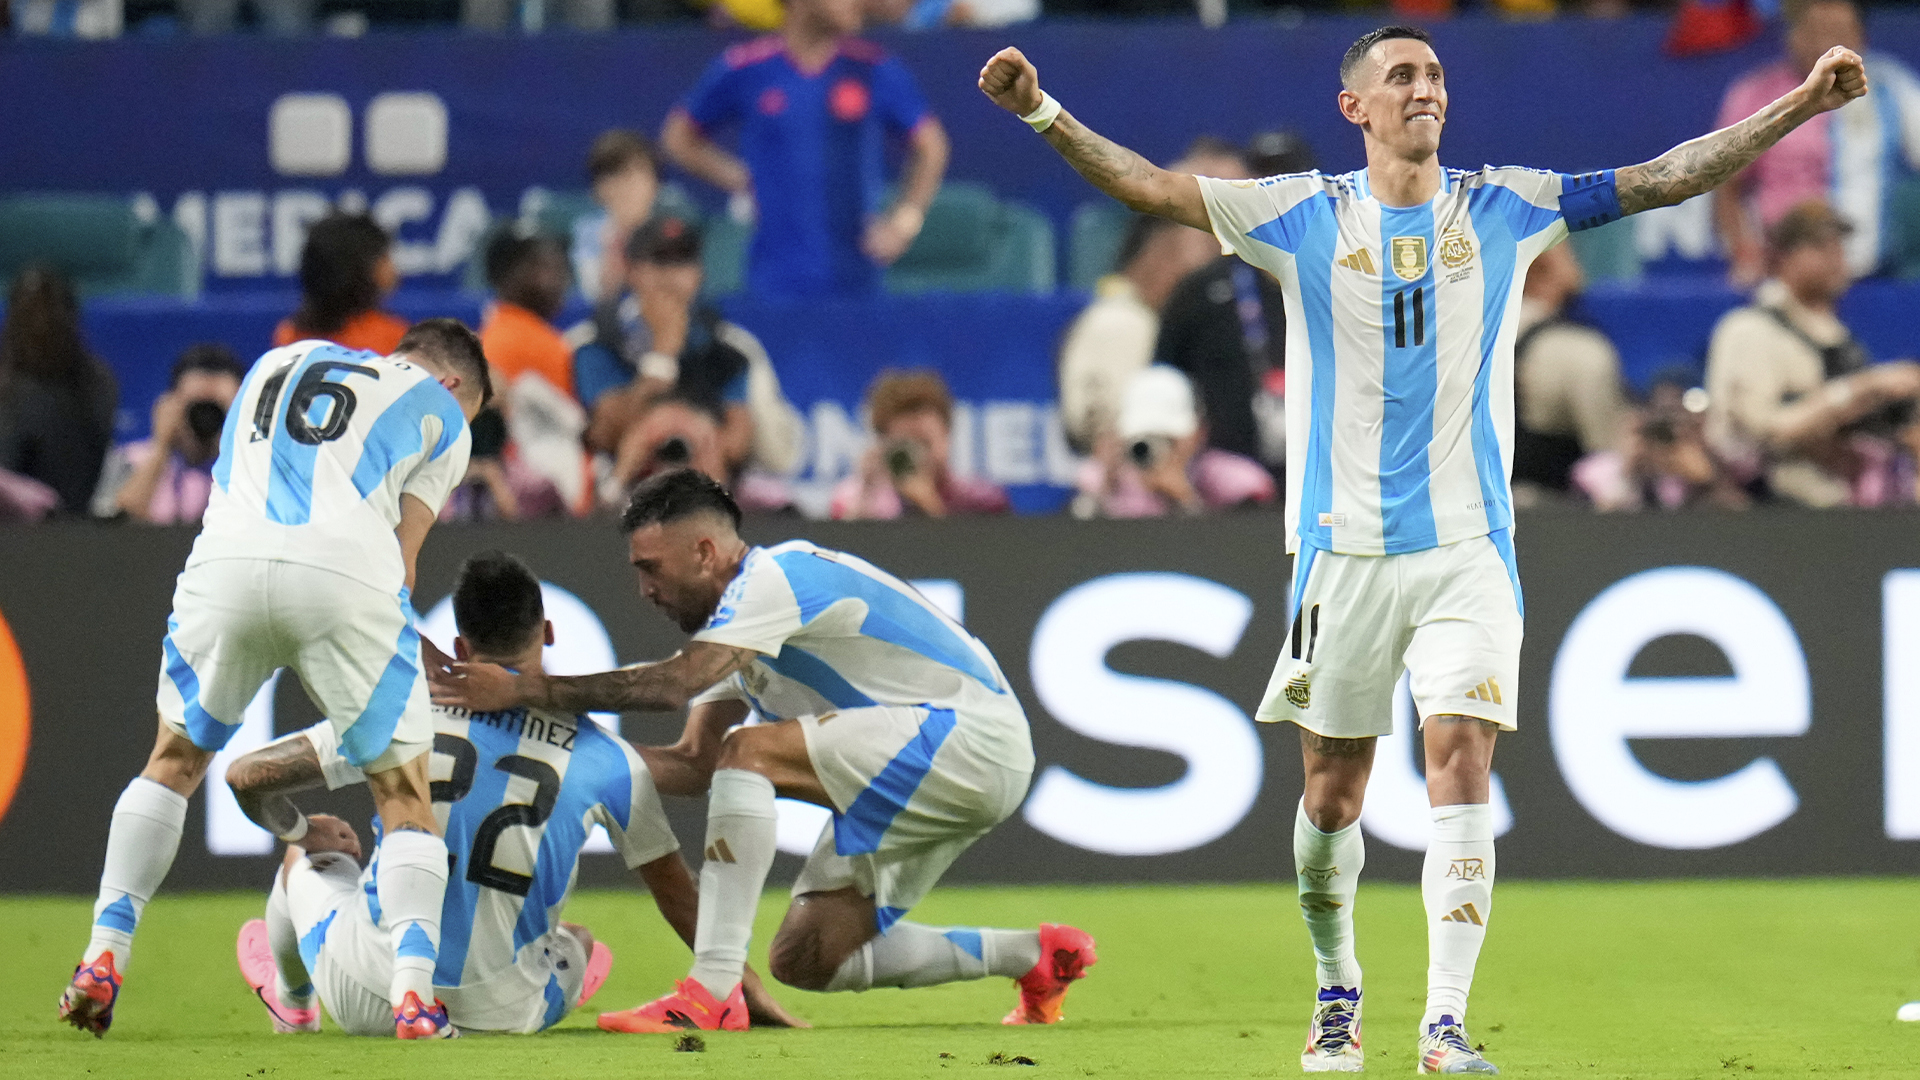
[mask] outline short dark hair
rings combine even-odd
[[[416,323],[405,333],[394,351],[396,355],[406,354],[449,369],[477,386],[480,392],[480,402],[483,407],[493,399],[493,388],[483,348],[477,335],[458,319],[438,316]]]
[[[587,173],[591,184],[618,173],[635,164],[643,164],[658,178],[660,172],[658,156],[651,141],[638,132],[627,129],[610,129],[597,136],[590,149],[587,160]]]
[[[1346,51],[1341,62],[1339,72],[1343,86],[1351,85],[1352,76],[1372,48],[1384,41],[1398,39],[1410,39],[1431,45],[1432,37],[1426,30],[1416,27],[1401,25],[1379,27],[1362,36]]]
[[[374,270],[392,249],[392,238],[372,217],[364,213],[334,212],[311,225],[301,252],[299,268],[302,302],[289,321],[303,337],[322,337],[336,333],[358,313],[376,308],[382,298]]]
[[[522,560],[504,551],[490,550],[471,555],[459,569],[452,599],[457,630],[476,652],[498,657],[511,655],[526,647],[543,628],[545,617],[539,579]]]
[[[629,534],[651,524],[667,524],[702,513],[718,514],[728,519],[737,531],[741,523],[742,514],[738,504],[721,484],[697,470],[682,468],[655,474],[643,481],[634,489],[628,505],[621,518],[622,530]]]
[[[522,232],[515,229],[506,229],[493,237],[487,244],[484,255],[485,274],[488,285],[497,292],[503,289],[514,275],[540,255],[551,252],[565,254],[564,247],[557,238],[538,232]]]
[[[244,380],[245,368],[231,349],[224,344],[216,342],[204,342],[190,346],[179,355],[172,367],[169,380],[169,389],[177,388],[183,377],[194,372],[230,375],[237,381]]]

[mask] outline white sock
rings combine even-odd
[[[113,951],[116,970],[124,974],[129,965],[133,936],[142,912],[170,870],[179,846],[188,800],[157,781],[136,776],[124,790],[114,808],[89,944],[82,961],[89,964],[103,952]]]
[[[434,974],[440,937],[440,918],[448,874],[448,853],[443,839],[428,832],[404,830],[386,834],[380,842],[375,877],[376,893],[395,953],[389,1000],[398,1008],[410,990],[429,1008],[434,1001]]]
[[[1356,958],[1353,923],[1353,908],[1359,876],[1365,861],[1364,841],[1358,821],[1334,833],[1323,832],[1310,822],[1302,802],[1297,811],[1294,834],[1294,852],[1301,908],[1313,943],[1320,987],[1361,988],[1362,972]]]
[[[1040,961],[1039,931],[962,927],[938,928],[901,920],[845,959],[826,988],[829,992],[863,991],[874,986],[912,988],[997,976],[1013,978],[1024,976]]]
[[[709,794],[707,845],[700,875],[700,899],[695,944],[695,961],[689,976],[699,981],[716,999],[724,1001],[742,979],[754,918],[776,851],[776,810],[774,785],[762,775],[743,769],[719,769],[713,773]]]
[[[1422,1032],[1444,1015],[1463,1022],[1475,967],[1491,914],[1491,894],[1496,869],[1491,808],[1486,803],[1432,807],[1432,833],[1422,873],[1422,891],[1429,927],[1430,966],[1427,1009],[1421,1023]]]
[[[300,954],[297,930],[292,919],[285,885],[280,874],[276,872],[268,900],[265,919],[270,947],[276,962],[276,993],[280,1003],[291,1009],[304,1009],[311,1005],[314,991],[310,975]]]

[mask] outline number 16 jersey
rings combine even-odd
[[[394,595],[404,583],[404,567],[397,538],[401,495],[412,494],[436,515],[466,472],[470,450],[468,426],[457,400],[430,373],[415,364],[318,341],[303,341],[267,352],[253,365],[226,417],[202,530],[187,565],[225,558],[248,558],[297,563],[333,571]]]

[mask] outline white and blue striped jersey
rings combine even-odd
[[[542,948],[544,936],[557,927],[576,878],[579,856],[594,825],[603,825],[628,868],[636,868],[680,849],[643,760],[627,741],[607,733],[589,718],[528,709],[480,714],[435,706],[435,738],[430,764],[431,798],[451,856],[435,978],[436,992],[458,1015],[478,1017],[546,991],[556,1019],[571,1007],[540,963],[522,963],[524,950]],[[376,867],[371,861],[360,880],[369,917],[383,926],[374,883]],[[336,766],[328,769],[330,787],[355,779]]]
[[[413,364],[320,341],[303,341],[264,353],[248,373],[226,419],[202,531],[187,565],[222,558],[253,558],[298,563],[332,570],[392,594],[401,591],[405,568],[396,536],[402,494],[412,494],[436,514],[466,473],[470,448],[468,425],[457,401],[431,374]]]
[[[764,719],[781,720],[870,706],[920,706],[953,710],[975,743],[986,740],[1009,766],[1032,765],[1032,750],[1023,711],[989,649],[910,585],[861,558],[798,540],[750,550],[710,620],[692,639],[751,649],[761,655],[749,666],[695,700],[744,699]],[[968,724],[968,719],[1006,721]]]
[[[1427,204],[1405,208],[1385,207],[1372,195],[1366,170],[1332,177],[1315,172],[1248,181],[1199,179],[1211,222],[1220,241],[1252,265],[1271,272],[1282,286],[1287,313],[1287,551],[1304,545],[1343,554],[1380,555],[1425,550],[1510,528],[1516,322],[1527,266],[1572,229],[1593,227],[1621,217],[1612,172],[1572,175],[1520,168],[1487,167],[1475,172],[1444,170],[1441,191]]]

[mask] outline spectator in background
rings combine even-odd
[[[123,514],[136,521],[162,525],[199,523],[206,507],[213,486],[212,467],[218,455],[225,417],[239,391],[246,370],[231,350],[223,344],[205,343],[188,347],[173,364],[168,390],[153,403],[150,438],[118,446],[110,456],[92,504],[96,516],[111,517]]]
[[[1572,484],[1601,511],[1635,511],[1651,508],[1671,510],[1700,506],[1740,509],[1750,504],[1750,496],[1711,447],[1705,432],[1706,391],[1694,386],[1692,373],[1680,371],[1657,375],[1644,407],[1625,417],[1623,434],[1614,445],[1583,457],[1571,470]]]
[[[753,206],[758,219],[745,271],[748,289],[762,296],[808,297],[873,294],[880,286],[882,269],[903,255],[919,233],[948,162],[948,139],[904,64],[855,35],[861,30],[863,0],[793,0],[783,33],[733,47],[717,60],[666,121],[660,143],[679,166],[734,195],[736,207]],[[889,137],[906,142],[906,159],[896,200],[883,208],[887,182],[882,166]],[[738,157],[712,140],[725,127],[738,130]]]
[[[613,29],[617,20],[615,0],[547,0],[542,13],[545,19],[584,32],[603,32]],[[498,32],[520,27],[519,3],[514,0],[460,0],[461,26],[471,30]]]
[[[1009,503],[1005,490],[987,479],[956,476],[950,462],[953,401],[946,383],[936,371],[884,371],[869,388],[866,406],[875,443],[863,454],[856,472],[842,480],[833,493],[831,515],[836,519],[893,519],[905,516],[943,517],[1007,512]]]
[[[327,340],[343,346],[390,356],[409,327],[407,321],[379,309],[382,302],[396,288],[400,278],[391,254],[391,237],[366,214],[333,213],[312,225],[302,249],[299,270],[302,298],[301,306],[275,328],[273,344],[282,346],[309,339]]]
[[[74,515],[87,513],[112,439],[118,388],[112,372],[87,349],[81,332],[79,301],[70,280],[51,267],[28,267],[16,276],[9,294],[4,325],[0,325],[0,469],[43,484],[58,496],[57,512]]]
[[[1096,282],[1093,301],[1072,321],[1063,339],[1057,369],[1062,419],[1070,442],[1083,453],[1090,448],[1097,433],[1111,426],[1118,411],[1121,393],[1128,380],[1151,363],[1160,326],[1160,311],[1178,282],[1198,267],[1218,257],[1218,243],[1208,234],[1157,216],[1135,215],[1115,261],[1117,271]]]
[[[876,26],[896,26],[915,31],[953,27],[972,28],[993,28],[1031,21],[1040,15],[1040,0],[869,0],[867,7],[869,21]]]
[[[576,222],[572,262],[583,294],[596,306],[611,303],[618,299],[626,280],[625,246],[632,233],[652,216],[661,181],[658,159],[651,142],[639,133],[615,128],[597,136],[588,154],[587,170],[593,197],[603,212]]]
[[[1180,371],[1165,365],[1154,365],[1135,374],[1125,386],[1116,424],[1097,439],[1094,454],[1081,465],[1073,511],[1077,517],[1135,518],[1185,514],[1272,502],[1277,492],[1273,477],[1259,463],[1249,457],[1209,447],[1206,426],[1191,383]]]
[[[1888,54],[1867,50],[1859,10],[1853,0],[1781,0],[1786,24],[1786,57],[1737,79],[1727,90],[1715,127],[1723,127],[1748,117],[1803,81],[1821,55],[1836,45],[1863,53],[1871,75],[1868,95],[1799,126],[1714,194],[1714,216],[1737,285],[1750,287],[1765,275],[1767,258],[1763,235],[1793,208],[1809,200],[1823,200],[1858,228],[1846,244],[1847,265],[1857,278],[1880,271],[1886,258],[1887,200],[1894,182],[1920,166],[1920,83],[1909,68]]]
[[[1584,275],[1570,244],[1563,243],[1549,249],[1533,262],[1523,286],[1519,331],[1516,341],[1515,425],[1511,472],[1516,492],[1568,494],[1572,491],[1574,465],[1584,457],[1614,447],[1627,411],[1619,357],[1611,341],[1597,328],[1569,314],[1585,285]]]
[[[506,423],[509,443],[499,460],[502,481],[515,492],[511,515],[507,504],[496,497],[493,502],[501,516],[535,516],[564,509],[582,515],[592,508],[592,471],[581,440],[587,425],[586,413],[573,397],[573,351],[554,323],[564,304],[569,278],[566,254],[559,240],[509,231],[492,238],[485,253],[486,274],[494,295],[478,334],[499,393],[499,410]]]
[[[628,297],[597,312],[594,322],[574,331],[582,340],[574,354],[576,396],[589,412],[588,446],[616,457],[605,500],[617,504],[643,475],[666,441],[678,435],[689,449],[702,447],[707,439],[700,413],[712,424],[717,464],[702,459],[701,470],[734,487],[736,499],[757,510],[786,504],[785,487],[771,478],[794,471],[799,462],[803,432],[798,412],[786,400],[767,352],[755,336],[698,300],[703,278],[700,231],[691,221],[674,214],[661,214],[633,234],[626,248]],[[673,407],[643,424],[659,400],[669,398]]]
[[[1706,437],[1742,482],[1763,482],[1775,497],[1811,506],[1873,506],[1914,501],[1911,471],[1895,450],[1920,446],[1920,430],[1914,423],[1916,401],[1920,401],[1920,366],[1906,360],[1875,365],[1838,316],[1837,303],[1851,284],[1845,243],[1850,227],[1822,202],[1809,202],[1793,209],[1775,225],[1768,238],[1773,277],[1756,290],[1751,304],[1728,313],[1716,325],[1708,349]]]
[[[1155,362],[1169,365],[1186,374],[1199,394],[1213,447],[1261,462],[1279,479],[1285,462],[1285,373],[1286,325],[1281,287],[1271,276],[1234,257],[1219,256],[1216,249],[1202,267],[1180,281],[1166,303],[1154,352]],[[1260,177],[1310,171],[1316,166],[1313,151],[1304,140],[1290,131],[1276,130],[1254,136],[1243,155],[1247,174]]]

